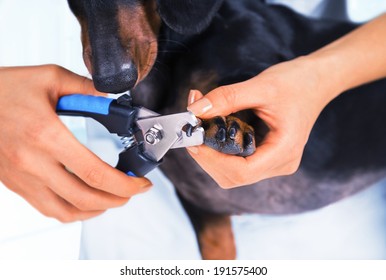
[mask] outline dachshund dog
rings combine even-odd
[[[84,62],[92,75],[95,86],[100,91],[116,93],[131,90],[134,102],[163,113],[175,113],[185,111],[189,89],[197,89],[205,93],[219,86],[243,81],[257,75],[270,66],[312,52],[356,28],[353,24],[306,18],[283,6],[267,4],[258,0],[69,0],[69,5],[81,24]],[[203,259],[235,259],[236,253],[230,221],[230,215],[247,213],[282,214],[298,213],[319,208],[351,195],[378,181],[386,175],[386,126],[382,124],[386,117],[386,82],[382,80],[350,91],[341,95],[328,105],[317,120],[305,149],[299,170],[294,175],[278,177],[232,190],[221,189],[190,157],[185,150],[173,150],[168,153],[161,168],[174,185],[195,229]],[[230,116],[213,118],[204,122],[206,132],[205,143],[215,149],[224,153],[249,156],[268,132],[267,126],[251,112],[247,110]]]

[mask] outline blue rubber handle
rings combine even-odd
[[[56,111],[67,111],[82,112],[99,114],[104,115],[108,115],[111,102],[115,99],[97,96],[84,95],[80,94],[74,94],[72,95],[67,95],[60,98],[57,104]]]
[[[136,130],[136,120],[138,111],[138,107],[132,106],[130,100],[127,103],[127,97],[121,96],[118,100],[104,97],[77,94],[63,96],[59,99],[57,105],[56,110],[58,114],[63,115],[90,117],[97,121],[107,128],[108,132],[124,136],[129,134],[132,135]],[[147,158],[143,151],[142,143],[131,146],[120,153],[118,163],[116,168],[130,176],[142,177],[160,164],[162,161],[156,162],[151,159]]]

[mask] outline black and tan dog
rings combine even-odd
[[[256,75],[271,65],[311,52],[332,41],[355,28],[352,24],[307,19],[282,6],[267,6],[264,1],[252,0],[69,0],[70,7],[81,24],[85,63],[93,77],[96,88],[106,92],[122,92],[131,89],[135,102],[163,113],[169,113],[185,111],[189,89],[198,89],[205,93],[216,87],[245,80]],[[172,150],[166,157],[162,169],[175,186],[183,204],[189,215],[195,228],[203,258],[210,259],[234,258],[236,254],[229,218],[231,214],[252,213],[287,214],[301,212],[319,208],[353,194],[386,176],[386,126],[382,124],[386,117],[386,81],[380,81],[345,93],[328,105],[319,118],[311,134],[299,169],[294,175],[275,178],[252,185],[230,190],[221,189],[189,156],[184,150]],[[236,114],[237,117],[216,118],[207,122],[206,144],[222,152],[248,156],[263,138],[268,128],[254,115],[247,111]],[[255,129],[246,124],[238,119],[243,119]]]

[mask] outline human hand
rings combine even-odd
[[[331,87],[328,82],[320,79],[318,71],[311,61],[304,58],[300,58],[289,62],[285,62],[271,67],[257,76],[244,82],[217,88],[203,97],[199,91],[190,92],[188,109],[200,118],[211,118],[217,116],[225,116],[244,109],[251,109],[268,125],[269,131],[262,143],[258,146],[254,154],[245,158],[220,153],[204,145],[188,148],[190,154],[207,173],[223,188],[231,188],[254,183],[267,178],[292,174],[298,169],[305,145],[308,139],[311,130],[318,116],[327,103],[338,93],[339,89]]]
[[[61,122],[55,112],[56,103],[61,96],[73,93],[93,94],[100,95],[93,87],[91,80],[77,75],[67,70],[54,65],[27,67],[8,67],[0,68],[0,102],[1,106],[0,115],[1,130],[0,153],[0,180],[11,190],[19,194],[33,206],[46,216],[53,217],[63,222],[82,220],[98,215],[108,208],[119,206],[127,202],[131,196],[148,190],[152,184],[147,179],[130,177],[105,163],[83,146],[76,139]]]

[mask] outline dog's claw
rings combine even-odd
[[[222,127],[221,127],[216,134],[216,139],[221,142],[225,142],[226,140],[226,129]]]
[[[245,147],[250,146],[253,142],[253,135],[248,132],[244,134],[244,143]]]
[[[203,126],[205,129],[205,144],[222,153],[244,156],[251,155],[255,150],[254,132],[253,128],[248,125],[237,118],[232,116],[226,117],[216,117],[212,119],[204,121]]]
[[[237,131],[235,127],[231,127],[229,130],[229,135],[230,139],[235,140],[236,135]]]

